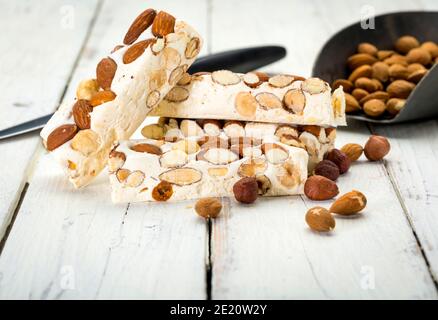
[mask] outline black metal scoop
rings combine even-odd
[[[357,45],[362,42],[369,42],[383,50],[392,49],[396,40],[402,35],[412,35],[418,38],[420,42],[429,41],[438,42],[438,12],[400,12],[375,16],[375,29],[362,29],[360,22],[349,26],[335,34],[322,48],[314,65],[312,73],[330,83],[339,78],[347,78],[349,73],[346,64],[348,57],[356,53]],[[349,115],[347,117],[375,123],[397,123],[415,120],[438,117],[438,68],[436,64],[418,84],[407,100],[405,106],[396,117],[389,119],[375,119],[362,115]]]

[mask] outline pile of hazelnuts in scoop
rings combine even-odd
[[[364,154],[369,161],[378,161],[383,159],[390,151],[390,143],[384,136],[372,135],[363,147],[359,144],[353,143],[346,144],[340,149],[333,149],[326,154],[324,158],[315,168],[312,175],[307,179],[304,188],[305,195],[311,200],[318,201],[329,200],[335,198],[339,193],[339,189],[335,182],[339,176],[345,173],[349,170],[351,163],[356,161]],[[305,219],[310,228],[315,231],[324,232],[333,230],[335,226],[335,221],[332,213],[339,215],[353,215],[358,213],[365,208],[367,200],[364,194],[358,191],[354,190],[339,197],[328,210],[322,207],[314,207],[308,210]],[[233,187],[233,192],[236,200],[241,203],[245,204],[249,204],[253,203],[257,200],[259,187],[255,177],[246,177],[237,181]],[[202,218],[215,218],[219,216],[222,209],[222,205],[220,199],[211,197],[198,200],[195,206],[195,210]]]

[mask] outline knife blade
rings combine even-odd
[[[286,48],[279,46],[260,46],[258,47],[246,48],[226,51],[198,58],[189,69],[189,73],[193,73],[203,71],[211,72],[216,70],[225,69],[240,73],[244,73],[255,70],[259,68],[279,60],[286,56]],[[37,130],[42,129],[52,116],[53,113],[1,130],[0,131],[0,140],[3,140]]]

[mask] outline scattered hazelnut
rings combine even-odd
[[[332,204],[330,208],[330,212],[342,215],[351,215],[359,213],[360,211],[364,209],[367,203],[367,199],[366,199],[365,195],[358,191],[354,190],[345,194],[339,198]]]
[[[320,232],[327,232],[333,230],[335,227],[335,220],[330,212],[326,209],[322,207],[314,207],[309,209],[306,214],[305,219],[308,225],[312,230]]]
[[[343,152],[338,149],[333,149],[327,153],[326,154],[324,158],[324,159],[329,160],[333,162],[338,166],[340,173],[341,174],[342,174],[346,173],[349,169],[351,162],[350,158]]]
[[[220,213],[222,208],[222,204],[218,198],[209,197],[207,198],[200,199],[196,202],[195,206],[195,210],[199,216],[203,217],[204,218],[216,218]]]
[[[315,168],[314,170],[314,174],[317,175],[323,176],[333,181],[336,181],[340,174],[338,166],[333,162],[329,160],[324,160],[320,162],[319,162]]]
[[[334,198],[339,192],[338,188],[335,182],[325,177],[317,175],[309,177],[306,181],[304,188],[304,192],[307,197],[312,200],[322,201],[323,200],[328,200]]]
[[[377,161],[382,159],[389,153],[390,149],[390,144],[388,140],[384,137],[382,136],[372,135],[368,140],[366,144],[365,143],[364,152],[366,157],[371,161]]]
[[[256,178],[252,177],[244,177],[235,183],[233,187],[233,192],[236,200],[241,203],[250,204],[256,201],[258,196],[259,191],[259,187]]]
[[[356,161],[359,159],[363,152],[363,149],[361,145],[353,143],[351,143],[344,145],[341,149],[341,151],[345,153],[350,160],[352,162]]]

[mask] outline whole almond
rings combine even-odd
[[[131,25],[124,38],[124,44],[129,45],[130,45],[135,42],[142,33],[151,26],[156,16],[156,11],[153,9],[148,9],[144,11],[134,20],[134,21]]]
[[[391,97],[405,99],[406,99],[415,87],[415,84],[412,83],[405,80],[397,80],[393,82],[387,87],[387,91]]]
[[[331,206],[329,210],[330,212],[338,214],[347,216],[356,214],[363,210],[366,206],[367,200],[364,194],[358,191],[354,190],[347,193],[338,198]]]
[[[354,143],[351,143],[344,145],[340,150],[346,154],[349,159],[353,162],[358,160],[362,154],[363,153],[363,149],[361,145]]]
[[[407,70],[408,70],[410,74],[416,71],[421,70],[428,70],[421,64],[417,63],[413,63],[408,65]]]
[[[360,77],[362,78],[358,78],[354,83],[356,88],[360,88],[365,90],[371,93],[377,90],[378,89],[378,85],[370,79],[365,77]]]
[[[389,77],[389,66],[385,63],[380,61],[375,63],[372,66],[372,78],[376,79],[382,82],[384,82],[388,81]]]
[[[327,200],[334,198],[339,192],[338,188],[335,182],[327,178],[322,176],[315,175],[308,178],[305,183],[304,190],[305,195],[310,199],[318,201]]]
[[[364,113],[372,117],[377,117],[381,115],[385,112],[386,108],[386,103],[381,100],[376,99],[372,99],[364,103],[363,107]]]
[[[76,102],[73,107],[72,110],[73,117],[75,122],[79,129],[83,130],[85,129],[89,129],[91,125],[91,120],[90,113],[91,113],[93,109],[89,102],[86,100],[81,99]]]
[[[381,100],[385,102],[389,99],[389,95],[387,92],[383,91],[376,91],[366,96],[359,101],[360,104],[362,105],[366,102],[370,100],[375,99]]]
[[[390,66],[391,65],[396,64],[400,64],[406,66],[409,64],[406,57],[398,54],[393,54],[388,58],[383,61],[385,63]]]
[[[137,42],[127,49],[123,56],[123,62],[124,64],[128,64],[133,62],[144,53],[147,48],[156,41],[153,37],[149,39]]]
[[[346,110],[345,111],[349,113],[359,111],[361,108],[359,104],[359,103],[355,97],[347,93],[345,93]]]
[[[408,36],[403,36],[398,39],[395,44],[395,49],[399,52],[403,54],[407,54],[410,50],[416,48],[420,46],[419,42],[415,37],[407,35]]]
[[[353,83],[351,81],[344,79],[338,79],[334,81],[332,85],[332,89],[334,90],[340,87],[341,86],[343,87],[343,91],[347,93],[350,93],[354,87]]]
[[[369,54],[362,53],[358,53],[348,58],[347,63],[348,67],[352,70],[354,70],[359,67],[365,65],[370,65],[370,66],[376,62],[377,62],[377,58]]]
[[[377,47],[370,43],[360,43],[358,46],[358,50],[357,48],[358,53],[363,53],[368,54],[372,56],[376,56],[378,51]]]
[[[152,34],[157,37],[163,37],[169,34],[174,32],[175,21],[175,17],[163,11],[160,11],[156,16],[152,26]]]
[[[389,67],[389,75],[391,79],[391,80],[395,80],[402,79],[406,80],[410,73],[407,68],[407,67],[400,64],[394,64]]]
[[[370,78],[372,75],[372,67],[369,65],[364,65],[355,69],[350,75],[348,79],[350,81],[354,83],[357,79],[363,77]]]
[[[352,91],[352,96],[358,101],[359,101],[365,97],[369,95],[369,94],[366,90],[359,88],[357,88]]]
[[[438,46],[435,42],[429,41],[425,42],[421,45],[421,48],[426,50],[427,51],[431,54],[432,58],[434,58],[438,57]]]
[[[432,61],[432,57],[430,53],[426,50],[422,48],[416,48],[409,51],[409,52],[406,57],[409,64],[410,63],[419,63],[423,65],[427,65]]]
[[[106,90],[104,91],[100,91],[94,94],[91,99],[90,101],[90,105],[93,107],[95,107],[105,103],[113,100],[116,98],[116,94],[115,93],[111,91]]]
[[[390,149],[390,144],[388,140],[384,137],[382,136],[372,135],[368,140],[364,148],[364,153],[368,160],[373,161],[377,161],[382,159],[389,153]]]
[[[382,61],[392,56],[395,52],[391,50],[379,50],[377,53],[377,58],[381,61]]]
[[[117,65],[115,61],[112,59],[108,57],[101,60],[97,66],[96,71],[96,78],[98,83],[101,88],[105,90],[109,90],[111,89],[111,85],[117,69]]]
[[[412,72],[407,78],[407,80],[413,83],[417,83],[421,81],[422,78],[426,75],[428,71],[426,70],[419,70]]]
[[[405,105],[406,101],[405,99],[394,98],[390,98],[386,103],[386,110],[392,115],[397,115]]]
[[[49,135],[46,142],[46,147],[48,151],[52,151],[72,139],[76,134],[78,130],[77,126],[73,124],[67,124],[59,127],[52,131]]]
[[[307,211],[305,218],[306,222],[311,229],[318,232],[326,232],[330,231],[334,229],[336,224],[335,220],[330,212],[326,209],[322,207],[313,207]]]

